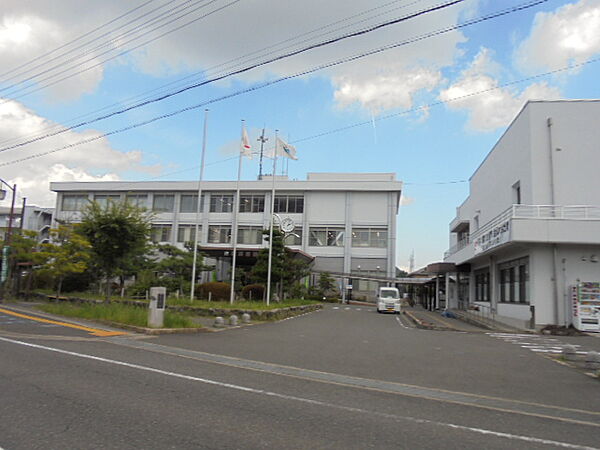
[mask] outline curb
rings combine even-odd
[[[451,330],[448,328],[442,328],[435,326],[435,325],[425,321],[423,321],[415,316],[412,312],[408,311],[404,311],[404,314],[408,316],[411,321],[417,326],[417,328],[432,330]]]

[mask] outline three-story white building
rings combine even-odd
[[[290,180],[285,177],[276,177],[275,212],[282,220],[288,218],[294,222],[294,229],[285,240],[288,246],[308,258],[314,258],[313,270],[378,278],[395,278],[396,221],[402,186],[393,173],[366,174],[352,173],[309,173],[305,181]],[[236,202],[236,181],[207,181],[202,183],[202,197],[199,216],[197,217],[198,182],[122,182],[53,182],[50,187],[57,195],[55,220],[79,221],[81,209],[89,202],[126,201],[153,211],[152,238],[155,242],[168,243],[181,246],[194,241],[197,218],[199,224],[199,246],[216,262],[218,279],[227,280],[231,262],[232,238],[235,215],[233,209]],[[271,176],[255,181],[241,181],[238,220],[238,264],[251,264],[259,249],[267,245],[263,239],[262,230],[268,228],[270,213],[272,181]],[[353,284],[354,296],[370,296],[375,288],[374,283],[363,280]]]
[[[568,325],[573,321],[571,289],[580,282],[600,282],[600,100],[531,101],[526,104],[470,179],[470,195],[457,209],[457,215],[450,225],[450,248],[444,259],[457,265],[457,286],[450,298],[450,306],[479,305],[492,311],[499,320],[522,327],[539,327],[549,324]]]

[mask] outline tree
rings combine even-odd
[[[172,245],[165,244],[157,246],[159,260],[155,263],[155,269],[173,280],[182,294],[187,287],[189,291],[191,279],[193,263],[193,245],[186,245],[184,250]],[[199,271],[211,269],[203,264],[203,257],[198,253],[197,264],[197,270]]]
[[[318,286],[319,288],[319,292],[321,296],[326,297],[330,293],[336,291],[336,286],[335,279],[327,272],[322,272],[319,276]]]
[[[13,293],[17,293],[19,289],[19,283],[21,279],[21,271],[18,267],[29,267],[29,274],[27,278],[27,287],[29,290],[33,269],[34,267],[42,262],[38,254],[39,244],[36,231],[27,230],[18,230],[11,236],[10,266],[10,270],[12,275],[13,285]]]
[[[51,230],[51,243],[41,244],[41,249],[36,256],[37,262],[42,262],[40,272],[49,274],[55,280],[56,286],[56,297],[60,296],[63,280],[68,274],[81,273],[87,268],[87,265],[91,258],[91,247],[85,237],[75,232],[73,225],[59,225],[58,229]]]
[[[274,228],[273,233],[272,266],[271,275],[271,282],[279,286],[281,291],[286,291],[295,283],[310,274],[310,265],[300,259],[296,258],[293,252],[283,244],[284,236],[280,230]],[[259,251],[257,260],[250,273],[252,279],[256,282],[261,283],[266,285],[268,277],[268,260],[269,248],[264,248]],[[268,235],[269,230],[263,230],[263,234]]]
[[[109,201],[104,207],[93,201],[84,209],[80,231],[90,242],[94,259],[106,277],[107,281],[104,301],[108,302],[110,297],[110,280],[116,275],[126,270],[131,261],[137,257],[143,257],[147,252],[150,233],[150,224],[151,216],[141,209],[127,203]]]

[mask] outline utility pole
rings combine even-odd
[[[259,174],[258,179],[261,180],[263,175],[262,171],[263,163],[263,155],[264,145],[268,140],[268,139],[265,135],[265,127],[264,129],[263,127],[261,136],[259,136],[257,140],[261,143],[260,148],[259,170]]]

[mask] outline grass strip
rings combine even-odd
[[[40,305],[38,308],[45,312],[62,316],[79,318],[91,320],[100,320],[135,326],[144,327],[148,327],[148,309],[115,303],[107,304],[89,304],[51,303],[53,304]],[[167,310],[164,315],[164,328],[183,328],[200,327],[187,316],[180,313],[171,312]]]

